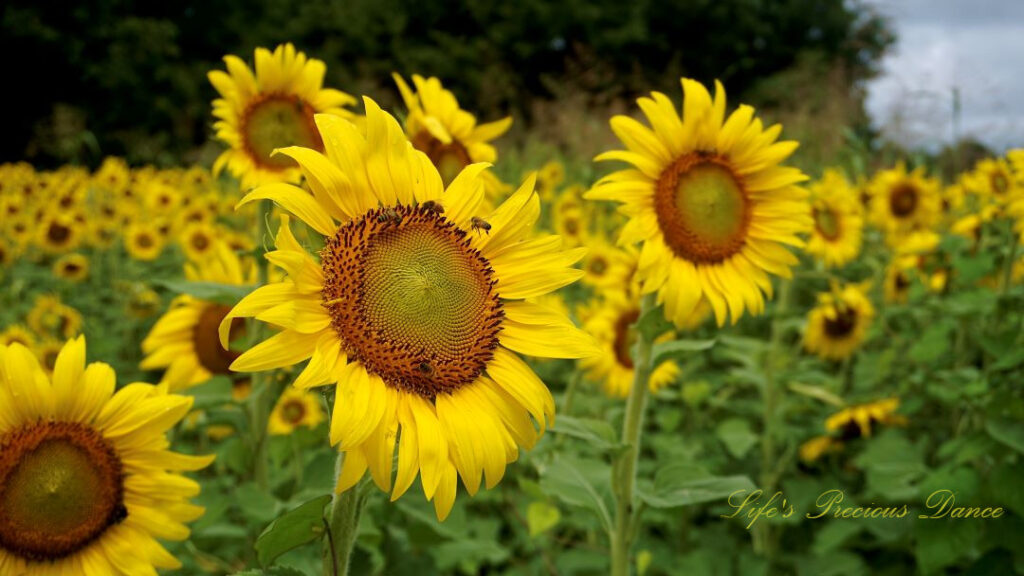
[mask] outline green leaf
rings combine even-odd
[[[227,305],[233,305],[254,290],[257,286],[224,284],[211,282],[193,282],[181,280],[160,280],[155,283],[163,286],[174,292],[189,295],[201,300]]]
[[[548,495],[556,498],[569,505],[588,509],[595,513],[606,531],[611,535],[612,529],[612,521],[604,497],[594,481],[598,478],[610,479],[610,468],[602,462],[572,459],[559,457],[550,465],[543,469],[540,484]]]
[[[647,489],[642,488],[638,491],[640,499],[653,508],[671,508],[725,499],[738,490],[755,490],[753,482],[747,476],[735,476],[719,477],[711,476],[703,469],[690,463],[676,463],[664,466],[656,473],[653,488]]]
[[[277,513],[278,503],[276,498],[267,492],[261,489],[254,483],[250,482],[239,486],[235,492],[237,504],[243,516],[254,525],[262,525],[273,519]]]
[[[638,319],[634,327],[637,333],[652,341],[662,334],[673,329],[673,324],[665,318],[663,306],[658,306],[650,309]]]
[[[543,501],[534,501],[528,507],[526,516],[529,533],[531,537],[536,536],[543,533],[557,525],[560,520],[561,516],[559,509],[555,506]]]
[[[509,554],[508,550],[497,542],[488,540],[462,540],[445,542],[431,549],[439,569],[444,573],[457,573],[455,569],[459,567],[464,569],[460,572],[474,574],[483,572],[480,567],[485,564],[498,564],[506,560]]]
[[[614,446],[617,442],[615,431],[608,422],[601,420],[578,418],[567,416],[558,416],[555,426],[550,428],[551,432],[559,433],[586,441],[600,448],[605,449]]]
[[[192,410],[203,410],[213,407],[219,407],[231,403],[233,400],[232,394],[233,388],[232,380],[228,377],[223,375],[218,375],[199,385],[186,391],[190,395],[195,399]]]
[[[1024,423],[1006,418],[992,417],[986,421],[985,428],[989,435],[996,440],[1024,454]]]
[[[324,508],[331,500],[331,495],[324,495],[309,501],[282,515],[272,522],[258,537],[255,546],[258,560],[262,566],[268,566],[284,553],[318,539],[322,536],[324,524]]]
[[[936,323],[927,328],[910,349],[909,356],[911,360],[924,364],[933,362],[946,355],[950,347],[951,341],[950,336],[955,327],[953,323],[946,321]]]
[[[751,431],[750,424],[746,420],[738,418],[732,418],[722,422],[716,429],[716,433],[718,437],[725,445],[730,454],[737,458],[742,458],[758,441],[758,436]]]
[[[652,351],[653,365],[656,366],[665,361],[692,352],[696,352],[710,349],[716,344],[716,339],[708,339],[706,340],[676,340],[654,344]]]

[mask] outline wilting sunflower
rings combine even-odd
[[[870,437],[872,433],[872,425],[880,425],[900,426],[906,423],[905,417],[896,413],[900,404],[899,398],[889,398],[882,400],[848,407],[828,417],[825,423],[826,431],[840,433],[842,439],[848,440],[859,437]]]
[[[637,339],[633,326],[641,313],[635,297],[621,290],[610,289],[602,293],[603,297],[595,302],[583,326],[584,330],[594,337],[601,349],[601,355],[580,359],[579,364],[584,371],[588,380],[601,384],[606,394],[613,397],[625,398],[632,387],[635,368],[631,352]],[[680,370],[674,361],[668,360],[654,367],[649,380],[649,389],[654,393],[677,380]],[[667,341],[676,337],[673,331],[660,335],[657,341]]]
[[[125,247],[129,255],[134,259],[144,261],[152,261],[159,257],[165,244],[165,239],[158,228],[149,223],[139,222],[128,226],[124,236]]]
[[[139,366],[145,370],[166,369],[161,382],[174,391],[197,385],[208,380],[214,375],[230,375],[229,366],[239,356],[237,352],[220,347],[218,328],[231,306],[204,301],[184,294],[175,300],[171,307],[155,324],[142,343],[142,350],[145,356]],[[185,266],[185,278],[190,281],[237,285],[255,284],[257,273],[255,266],[245,266],[236,254],[220,243],[210,258]],[[244,335],[245,329],[244,323],[241,319],[231,322],[229,341],[233,341]]]
[[[79,282],[87,278],[89,273],[89,259],[84,255],[77,253],[72,253],[63,256],[56,260],[53,266],[53,273],[56,277],[74,282]]]
[[[941,214],[941,197],[939,184],[936,179],[925,177],[925,167],[920,167],[908,172],[904,163],[899,163],[895,168],[879,172],[871,181],[871,215],[874,223],[886,232],[887,238],[891,245],[898,245],[900,237],[908,233],[918,230],[926,230],[936,224]]]
[[[291,44],[280,45],[272,52],[265,48],[255,49],[255,73],[238,57],[231,55],[225,56],[227,72],[217,70],[209,72],[208,78],[220,95],[213,103],[217,138],[230,147],[214,163],[214,173],[220,172],[225,167],[248,188],[264,183],[279,181],[297,182],[301,174],[292,159],[282,156],[273,156],[272,151],[292,144],[323,151],[323,145],[313,120],[315,114],[320,113],[351,117],[352,113],[343,108],[355,104],[355,99],[342,91],[322,87],[326,66],[321,60],[308,58]]]
[[[861,248],[863,219],[860,213],[859,201],[854,190],[839,171],[832,169],[826,169],[821,180],[810,185],[814,226],[806,247],[806,251],[824,262],[826,267],[840,267],[852,260],[859,254]]]
[[[36,299],[32,309],[27,314],[27,320],[29,327],[38,334],[45,335],[50,335],[63,339],[70,338],[79,334],[82,324],[82,316],[77,310],[64,304],[58,296],[52,295],[39,295]]]
[[[842,360],[853,354],[863,342],[874,316],[874,307],[859,286],[849,285],[841,290],[819,294],[818,305],[808,314],[808,323],[804,336],[804,347],[810,352],[828,360]]]
[[[171,453],[165,433],[190,410],[192,398],[163,393],[159,388],[143,383],[130,384],[115,392],[115,375],[110,366],[100,363],[85,364],[86,346],[84,337],[66,343],[56,359],[52,378],[46,375],[34,356],[20,344],[0,348],[0,574],[26,576],[86,574],[128,576],[156,573],[156,568],[177,568],[181,565],[156,539],[185,540],[190,532],[184,524],[202,516],[204,509],[187,502],[201,490],[198,484],[178,473],[205,468],[214,458]]]
[[[270,435],[285,435],[290,434],[300,427],[315,428],[325,419],[319,395],[303,390],[288,388],[282,393],[270,415],[267,430]]]
[[[491,214],[480,211],[485,196],[479,175],[486,165],[470,165],[444,189],[440,175],[428,157],[410,146],[396,120],[366,98],[366,135],[345,119],[322,115],[315,117],[328,154],[294,146],[281,151],[300,163],[313,194],[290,185],[272,184],[253,190],[241,203],[270,198],[325,237],[318,263],[295,239],[284,216],[268,260],[287,272],[287,279],[260,288],[241,300],[221,324],[222,343],[226,345],[231,325],[240,317],[253,317],[283,330],[244,353],[230,367],[238,371],[270,370],[310,360],[293,385],[301,389],[338,382],[329,438],[346,454],[337,489],[348,490],[369,470],[377,486],[399,498],[419,473],[426,498],[433,500],[438,518],[446,518],[455,499],[457,475],[472,496],[485,476],[487,488],[496,484],[521,447],[531,448],[553,418],[554,404],[549,390],[515,352],[544,357],[577,358],[596,352],[593,342],[566,318],[524,300],[564,287],[583,274],[570,267],[584,255],[582,250],[562,251],[559,237],[531,235],[541,207],[530,178]],[[398,475],[392,484],[392,454],[398,446]]]
[[[815,462],[824,455],[841,451],[843,448],[843,443],[839,440],[830,436],[822,435],[813,438],[803,443],[799,449],[799,455],[801,460],[808,463]]]
[[[668,97],[659,93],[637,100],[652,128],[623,115],[612,118],[611,127],[628,150],[605,152],[597,160],[622,160],[635,166],[601,178],[586,198],[618,201],[624,204],[619,210],[631,218],[622,230],[619,243],[643,242],[638,272],[645,293],[658,292],[658,302],[664,304],[667,318],[682,326],[704,298],[709,302],[720,326],[729,315],[734,323],[747,311],[757,315],[764,310],[764,295],[772,293],[770,274],[789,277],[797,259],[784,246],[803,246],[797,234],[809,231],[813,225],[806,191],[795,185],[807,178],[798,169],[778,165],[795,151],[797,142],[777,142],[781,125],[765,130],[751,107],[742,105],[726,119],[726,98],[721,84],[717,82],[714,100],[702,84],[683,78],[684,101],[682,118]]]
[[[412,75],[415,93],[399,74],[392,74],[408,110],[405,122],[406,133],[413,146],[426,154],[441,176],[443,185],[448,186],[462,170],[473,163],[483,162],[494,163],[497,158],[497,151],[490,142],[505,133],[513,123],[511,117],[488,123],[477,125],[474,115],[460,108],[454,94],[444,88],[438,78],[433,77],[425,79],[418,75]],[[480,174],[485,183],[485,189],[492,200],[505,189],[505,185],[488,171]]]

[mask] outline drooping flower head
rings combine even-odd
[[[628,149],[603,153],[597,160],[621,160],[634,166],[602,178],[588,194],[587,198],[622,202],[620,209],[629,219],[618,240],[624,244],[642,242],[638,273],[645,293],[656,292],[668,318],[681,326],[703,299],[710,304],[720,326],[729,316],[734,323],[747,311],[757,315],[764,309],[764,296],[772,293],[770,275],[789,277],[797,259],[785,246],[803,246],[797,235],[811,230],[812,223],[806,191],[796,185],[807,178],[798,169],[778,165],[795,151],[797,142],[778,141],[781,125],[765,129],[751,107],[742,105],[726,118],[725,90],[717,82],[715,98],[698,82],[683,78],[684,101],[682,118],[668,97],[659,93],[637,100],[651,127],[623,115],[611,119],[612,129]]]
[[[181,565],[156,539],[183,540],[190,534],[185,524],[203,515],[203,509],[187,502],[199,493],[199,485],[179,473],[204,468],[214,459],[170,452],[165,432],[183,418],[192,405],[192,398],[168,394],[150,384],[132,383],[115,392],[115,373],[106,363],[85,364],[85,339],[80,337],[67,343],[56,357],[51,378],[28,350],[19,344],[0,348],[0,575],[41,576],[56,574],[99,574],[121,576],[156,574],[156,568],[177,568]]]
[[[259,288],[239,302],[220,324],[223,345],[236,318],[251,317],[280,328],[280,332],[241,355],[230,367],[237,371],[269,370],[310,360],[293,384],[301,389],[337,382],[330,438],[345,454],[338,490],[350,489],[368,470],[377,486],[399,498],[419,475],[426,498],[433,500],[439,519],[447,516],[454,501],[458,476],[470,494],[477,492],[483,478],[488,487],[494,486],[522,447],[531,448],[555,416],[551,392],[516,353],[548,357],[576,358],[595,352],[593,343],[565,317],[524,299],[541,296],[577,280],[583,272],[570,267],[582,257],[582,250],[563,251],[559,237],[531,235],[541,207],[530,179],[493,212],[483,212],[482,164],[469,165],[446,186],[428,155],[412,147],[395,120],[366,98],[366,133],[347,120],[322,114],[315,117],[326,153],[294,146],[280,152],[298,161],[312,193],[287,184],[269,184],[252,191],[241,203],[270,198],[324,237],[318,259],[293,237],[289,217],[283,217],[269,261],[287,272],[286,279]],[[392,464],[396,448],[399,460],[394,478]]]
[[[297,182],[300,176],[299,169],[289,157],[271,155],[276,148],[295,145],[322,151],[324,147],[314,121],[314,114],[328,114],[350,117],[354,115],[344,108],[355,103],[355,99],[346,93],[322,86],[327,68],[322,61],[309,58],[290,44],[284,44],[271,51],[265,48],[255,49],[255,72],[241,59],[232,55],[224,57],[228,72],[217,70],[209,72],[208,78],[221,96],[213,102],[216,136],[230,147],[216,161],[213,171],[218,172],[225,167],[240,180],[244,190],[263,183],[279,181]]]

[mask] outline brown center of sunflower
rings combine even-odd
[[[82,269],[77,263],[71,262],[66,262],[64,265],[64,273],[71,276],[75,275]]]
[[[850,334],[856,326],[857,320],[857,314],[856,310],[849,306],[844,306],[836,309],[836,314],[834,318],[826,318],[824,324],[825,334],[834,339],[842,338]]]
[[[734,173],[724,158],[701,152],[692,152],[681,157],[665,169],[657,182],[654,203],[655,212],[666,243],[678,257],[697,263],[716,263],[725,260],[740,250],[744,245],[751,216],[750,200],[740,180]]]
[[[430,208],[398,206],[377,209],[339,228],[334,237],[328,239],[320,255],[324,274],[323,303],[350,359],[358,361],[392,387],[431,399],[441,392],[451,392],[477,379],[493,356],[504,315],[489,262],[472,246],[467,233]]]
[[[1006,193],[1009,187],[1009,183],[1005,175],[1000,172],[996,172],[990,177],[991,185],[995,193],[1001,195]]]
[[[47,230],[47,237],[52,243],[60,245],[66,242],[71,237],[71,229],[63,224],[56,222],[51,222]]]
[[[291,158],[281,155],[270,156],[274,149],[292,146],[299,146],[323,151],[323,143],[314,121],[314,108],[299,96],[280,94],[266,94],[257,98],[248,105],[241,118],[240,132],[246,152],[252,160],[265,169],[279,171],[296,166]]]
[[[121,462],[110,443],[92,428],[79,423],[57,422],[38,422],[0,436],[0,548],[24,559],[39,561],[52,561],[71,555],[90,544],[108,528],[128,517],[123,498],[123,471]]]
[[[471,159],[467,150],[459,141],[453,139],[447,144],[438,139],[424,129],[416,134],[411,141],[414,147],[426,154],[441,176],[443,182],[446,186],[467,166],[472,163]]]
[[[590,260],[588,267],[589,272],[596,276],[602,276],[606,271],[608,266],[605,258],[601,256],[596,256]]]
[[[143,232],[136,235],[135,239],[137,247],[144,249],[151,248],[154,244],[154,239],[147,233]]]
[[[56,362],[59,355],[60,349],[51,348],[44,351],[41,359],[43,364],[45,368],[51,372],[55,369]]]
[[[828,240],[836,240],[840,235],[841,231],[840,224],[840,220],[837,213],[827,206],[813,208],[813,213],[816,229],[822,236]]]
[[[221,347],[218,334],[218,327],[230,310],[230,306],[215,304],[209,304],[203,309],[193,330],[193,346],[200,365],[212,374],[230,374],[229,366],[241,354],[232,350],[226,350]],[[231,322],[229,337],[229,342],[234,341],[245,334],[245,324],[243,318],[234,318]]]
[[[631,352],[636,340],[635,330],[632,328],[639,316],[639,311],[634,309],[621,314],[617,320],[614,327],[615,335],[613,345],[616,358],[619,364],[629,369],[633,369],[634,365]]]
[[[300,424],[305,416],[306,412],[305,406],[301,401],[295,400],[288,400],[282,407],[281,413],[284,420],[290,424],[295,425]]]
[[[904,218],[912,214],[915,210],[918,204],[919,196],[917,189],[912,184],[906,183],[901,183],[892,191],[889,198],[890,208],[893,215],[899,218]]]
[[[198,251],[205,251],[210,245],[210,240],[205,233],[199,232],[192,235],[191,242],[193,248]]]

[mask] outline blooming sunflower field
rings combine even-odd
[[[325,63],[287,44],[226,57],[207,77],[217,95],[208,113],[220,154],[211,165],[133,166],[113,156],[93,170],[74,165],[44,170],[20,161],[0,167],[0,576],[192,574],[310,576],[315,574],[696,575],[1024,574],[1024,180],[1024,148],[981,160],[949,179],[921,158],[882,160],[865,151],[846,161],[809,167],[783,127],[727,95],[728,85],[684,79],[641,97],[607,121],[615,142],[595,158],[501,147],[514,118],[478,116],[436,77],[394,74],[395,107],[330,86]]]

